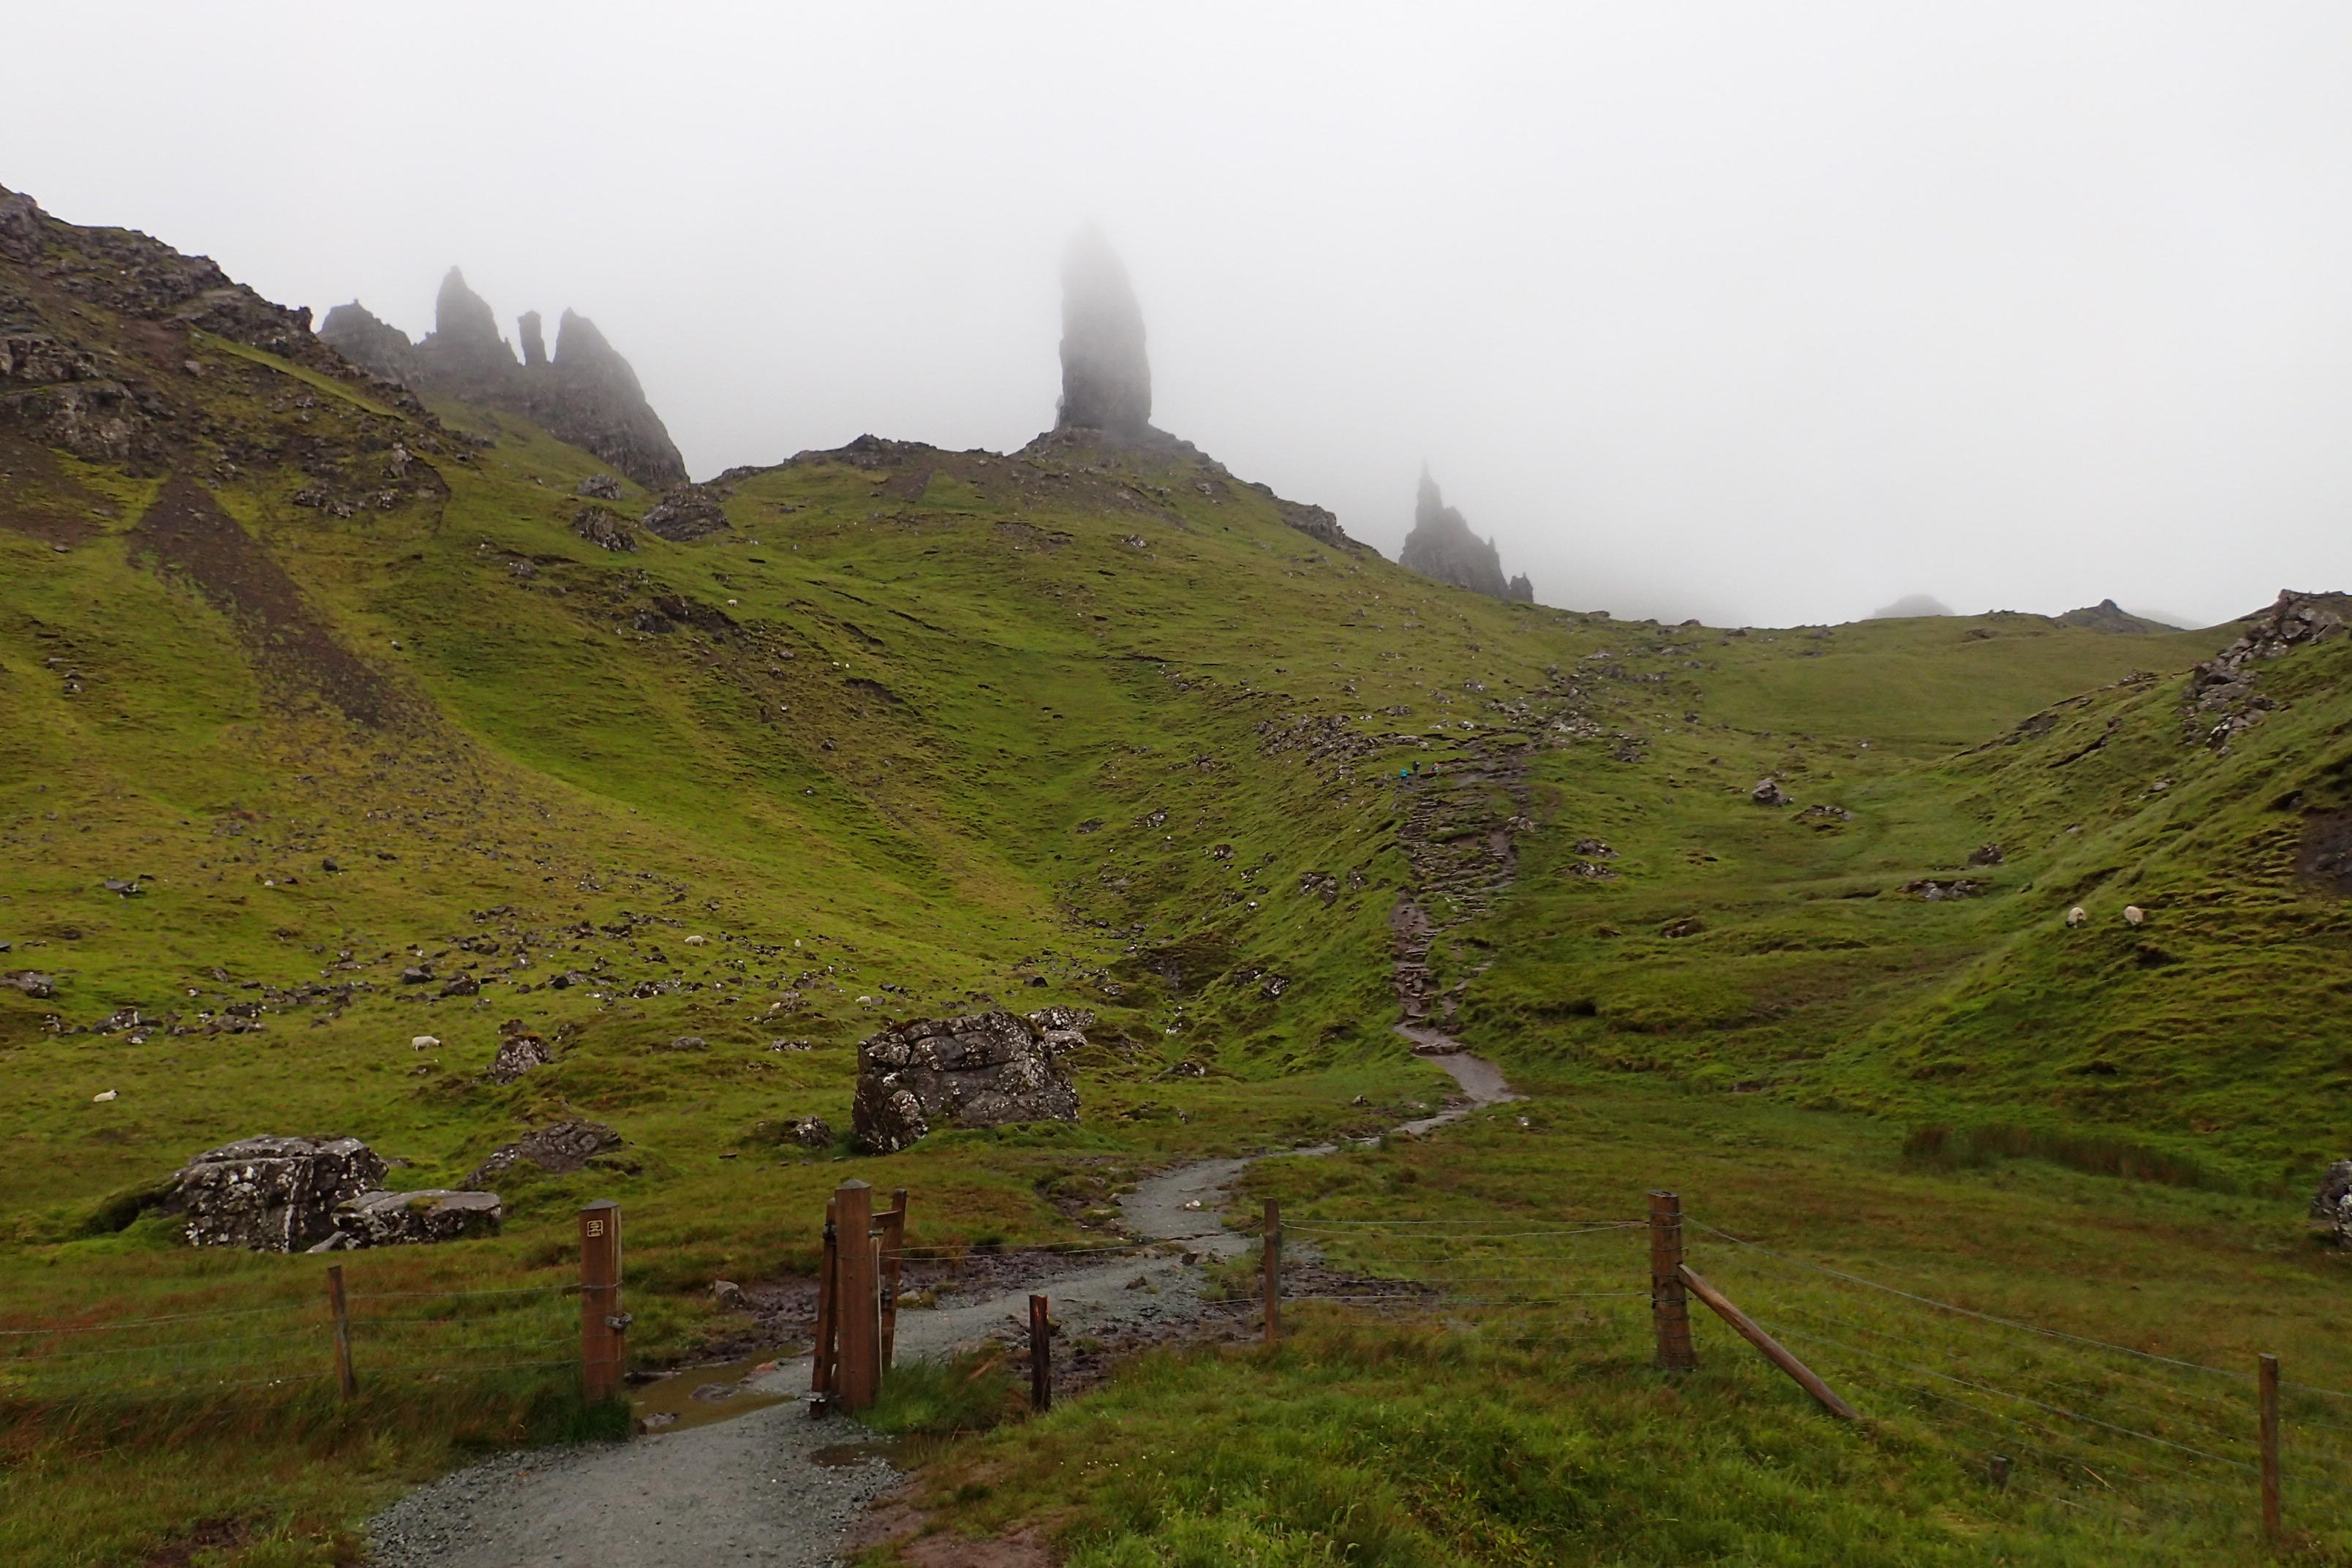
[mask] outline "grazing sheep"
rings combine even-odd
[[[2126,923],[2135,926],[2142,924],[2146,918],[2145,911],[2137,905],[2126,906],[2123,913]]]
[[[2065,924],[2071,928],[2080,927],[2087,923],[2088,918],[2087,911],[2080,905],[2070,908],[2065,916]]]

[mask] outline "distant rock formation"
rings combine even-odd
[[[2074,609],[2052,618],[2063,625],[2116,634],[2146,634],[2173,631],[2180,628],[2158,620],[2133,615],[2121,609],[2112,598],[2103,600],[2096,605]]]
[[[435,330],[417,344],[354,301],[330,310],[318,335],[360,368],[413,389],[520,414],[539,423],[561,439],[583,447],[649,489],[669,489],[688,478],[682,458],[632,370],[589,320],[568,310],[561,316],[553,357],[546,353],[541,316],[534,310],[519,319],[521,358],[499,334],[493,308],[470,289],[458,268],[451,268],[436,298]]]
[[[1089,225],[1074,237],[1066,253],[1063,268],[1063,335],[1059,345],[1064,384],[1055,428],[1098,431],[1114,439],[1134,439],[1149,432],[1151,397],[1143,320],[1124,266],[1098,230]]]
[[[1894,603],[1873,612],[1869,619],[1900,618],[1914,618],[1934,616],[1948,616],[1956,614],[1948,606],[1929,595],[1916,594],[1902,597]]]
[[[1498,550],[1494,541],[1478,539],[1470,530],[1459,510],[1444,504],[1438,486],[1424,468],[1420,481],[1415,523],[1399,555],[1399,564],[1424,575],[1507,601],[1533,602],[1532,585],[1524,574],[1506,580],[1500,565]]]

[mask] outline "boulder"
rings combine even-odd
[[[604,507],[591,505],[581,508],[574,517],[572,526],[575,535],[608,552],[634,552],[636,548],[634,526],[625,517]]]
[[[618,477],[608,473],[600,473],[583,479],[575,490],[580,497],[596,500],[617,500],[623,497],[623,486]]]
[[[184,1216],[183,1237],[191,1246],[231,1246],[284,1253],[307,1248],[338,1228],[334,1215],[341,1205],[376,1188],[389,1167],[360,1140],[261,1136],[222,1146],[197,1155],[177,1173],[164,1207]]]
[[[510,1083],[535,1067],[551,1064],[554,1060],[551,1049],[541,1036],[523,1029],[517,1019],[501,1026],[501,1041],[487,1076],[501,1085]]]
[[[1786,794],[1776,780],[1767,777],[1757,784],[1750,792],[1750,800],[1757,805],[1770,807],[1779,807],[1793,804],[1792,798]]]
[[[0,984],[14,988],[32,999],[52,999],[56,994],[55,977],[47,973],[34,970],[23,970],[0,973]]]
[[[335,1226],[353,1247],[432,1243],[497,1232],[503,1216],[502,1202],[495,1193],[431,1189],[411,1192],[370,1191],[344,1202],[333,1213]]]
[[[622,1146],[625,1140],[612,1128],[588,1121],[568,1121],[530,1131],[515,1142],[499,1148],[462,1179],[461,1188],[476,1192],[518,1163],[529,1163],[548,1173],[562,1173],[583,1169],[596,1156]]]
[[[2352,1158],[2333,1162],[2325,1173],[2310,1207],[2311,1218],[2325,1226],[2339,1245],[2352,1247]]]
[[[1076,1085],[1055,1061],[1055,1051],[1085,1043],[1079,1029],[1064,1026],[1041,1027],[1008,1012],[995,1011],[950,1019],[915,1021],[895,1026],[861,1042],[852,1124],[860,1146],[874,1153],[904,1150],[939,1126],[979,1127],[1025,1121],[1078,1120],[1079,1106]]]

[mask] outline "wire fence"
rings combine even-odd
[[[1907,1425],[1937,1436],[1992,1484],[2073,1508],[2102,1507],[2251,1534],[2263,1524],[2257,1499],[2265,1469],[2263,1397],[2256,1366],[2220,1367],[1978,1310],[1765,1247],[1713,1226],[1685,1222],[1690,1263],[1869,1418]],[[2352,1515],[2352,1394],[2282,1378],[2279,1385],[2276,1475],[2285,1510],[2308,1520]]]
[[[231,1391],[337,1383],[341,1377],[334,1292],[323,1287],[312,1294],[254,1307],[79,1322],[0,1327],[0,1403],[23,1408],[200,1398]],[[578,1283],[568,1282],[489,1290],[351,1291],[343,1300],[343,1337],[356,1378],[430,1379],[580,1364]]]

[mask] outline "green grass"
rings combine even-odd
[[[536,1285],[568,1268],[576,1207],[608,1195],[626,1207],[635,1353],[684,1359],[725,1329],[707,1286],[808,1268],[824,1192],[848,1173],[915,1190],[914,1241],[1073,1239],[1075,1205],[1161,1162],[1375,1131],[1444,1083],[1393,1037],[1389,917],[1411,871],[1397,836],[1400,765],[1465,767],[1507,743],[1532,757],[1513,896],[1432,952],[1440,986],[1464,985],[1460,1031],[1546,1094],[1545,1115],[1633,1103],[1648,1171],[1617,1170],[1610,1213],[1710,1139],[1825,1140],[1844,1152],[1781,1173],[1808,1206],[1862,1183],[1929,1196],[2015,1236],[1994,1258],[1918,1259],[1948,1288],[2112,1329],[2110,1307],[1998,1283],[2063,1254],[2048,1182],[2095,1181],[2034,1157],[1939,1175],[1901,1166],[1904,1127],[2001,1128],[2028,1154],[2126,1148],[2217,1189],[2180,1194],[2272,1238],[2322,1160],[2344,1150],[2344,913],[2290,872],[2302,810],[2345,803],[2343,644],[2279,661],[2263,679],[2284,705],[2221,757],[2184,740],[2176,674],[2224,634],[2119,637],[2008,615],[1779,631],[1669,627],[1479,599],[1297,533],[1267,497],[1204,462],[1056,449],[1025,459],[885,446],[737,475],[722,535],[607,553],[571,532],[577,483],[601,465],[520,420],[444,405],[437,433],[332,377],[197,334],[211,438],[241,444],[189,457],[310,624],[380,675],[405,716],[375,730],[344,721],[275,634],[145,550],[137,526],[161,479],[0,444],[0,942],[59,982],[55,1002],[0,992],[0,1090],[14,1110],[0,1173],[0,1289],[9,1326],[269,1306],[316,1312],[320,1260],[190,1253],[137,1203],[194,1151],[260,1131],[355,1134],[439,1184],[531,1125],[586,1115],[624,1133],[624,1162],[510,1187],[505,1235],[345,1260],[355,1290]],[[803,1157],[772,1130],[811,1112],[845,1126],[856,1042],[889,1018],[1054,1002],[1097,1011],[1074,1132],[942,1135],[887,1161]],[[12,1509],[64,1521],[37,1548],[57,1562],[99,1561],[206,1517],[329,1544],[392,1488],[455,1458],[462,1432],[415,1415],[374,1469],[332,1442],[241,1448],[215,1516],[159,1481],[152,1508],[108,1518],[66,1458],[8,1469]],[[1226,1540],[1190,1490],[1167,1504],[1165,1537],[1311,1562],[1272,1513]],[[1507,1121],[1470,1136],[1461,1180],[1557,1185],[1567,1154],[1521,1158]],[[2168,1208],[2132,1252],[2151,1277],[2199,1273],[2218,1226]],[[1870,1450],[1787,1482],[1793,1495],[1917,1474],[1937,1498],[1946,1461]],[[2140,1331],[2196,1341],[2216,1311],[2271,1310],[2220,1281],[2148,1314]],[[481,1077],[507,1017],[558,1041],[558,1062],[503,1089]],[[396,439],[439,476],[346,516],[294,501],[303,489],[374,496]],[[1444,1550],[1483,1503],[1406,1528],[1424,1502],[1387,1497],[1396,1552]],[[1852,819],[1755,807],[1746,793],[1765,771]],[[1533,1519],[1531,1541],[1612,1539],[1606,1508]],[[479,995],[433,1000],[397,976],[417,961],[483,979]],[[1318,1410],[1388,1397],[1330,1359]],[[1904,885],[1967,875],[1982,896],[1929,903]],[[1628,1152],[1625,1128],[1587,1117],[1580,1145]],[[1365,1464],[1333,1413],[1329,1465]],[[1493,1375],[1543,1384],[1531,1351]],[[1942,1539],[1892,1502],[1885,1528]],[[178,1464],[136,1444],[108,1465]],[[1173,1362],[1152,1378],[1229,1374]],[[258,1032],[220,1026],[259,1002]]]

